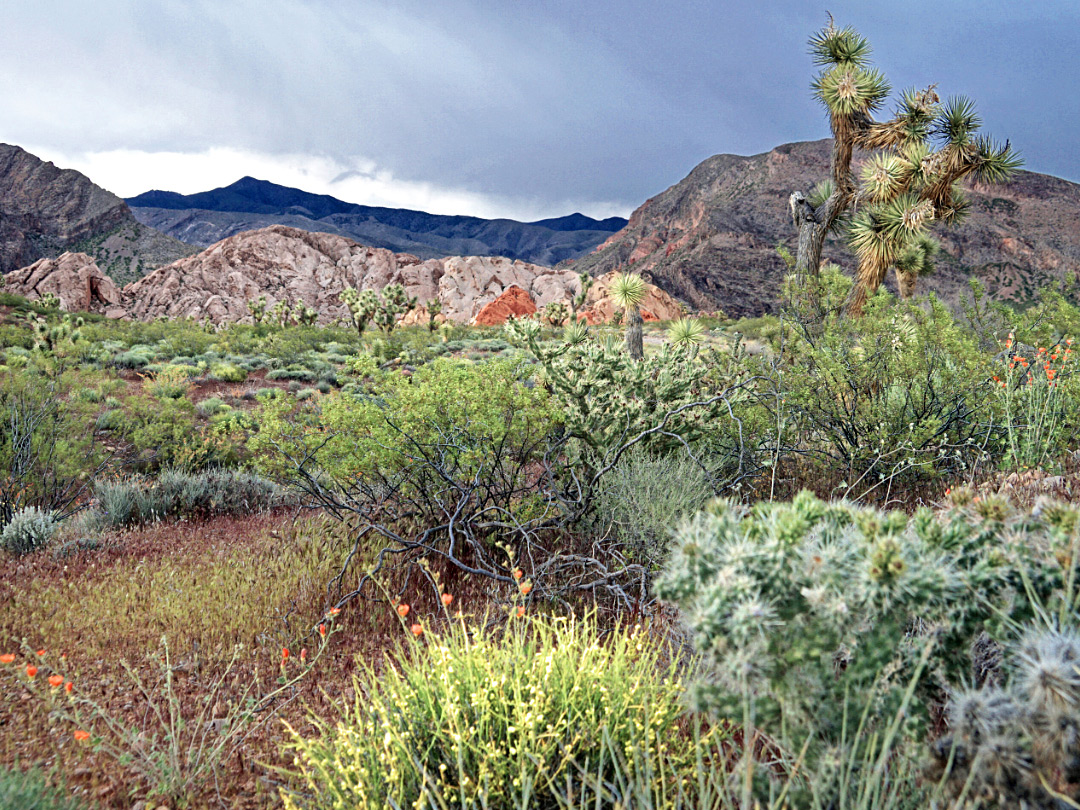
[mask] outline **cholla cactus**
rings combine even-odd
[[[43,546],[51,539],[56,530],[57,524],[51,512],[42,511],[36,507],[30,506],[18,510],[0,534],[0,547],[16,555],[26,554]]]
[[[788,504],[759,503],[753,509],[721,500],[679,529],[666,570],[657,583],[657,595],[679,605],[713,674],[713,682],[699,690],[699,705],[723,712],[739,705],[740,688],[782,699],[789,717],[831,724],[828,711],[843,704],[843,686],[856,683],[864,693],[877,680],[887,692],[898,685],[881,674],[910,671],[912,652],[924,643],[934,643],[933,670],[956,682],[967,672],[967,649],[984,628],[1007,617],[1011,623],[1031,615],[1034,603],[1045,616],[1074,603],[1068,549],[1074,548],[1077,509],[1044,503],[1034,515],[1018,512],[1002,499],[982,497],[939,517],[924,508],[912,516],[842,503],[828,504],[805,492]],[[1059,673],[1041,705],[1057,707],[1057,719],[1071,703],[1074,682]],[[1027,645],[1021,661],[1038,662],[1044,676],[1051,661],[1064,673],[1071,653],[1050,654],[1045,646]],[[762,706],[775,711],[778,706],[763,699]]]
[[[1080,794],[1075,785],[1080,782],[1080,639],[1075,632],[1031,631],[1020,642],[1013,657],[1013,676],[1007,688],[993,687],[955,692],[948,703],[949,734],[932,745],[933,778],[943,780],[952,798],[966,797],[964,807],[983,808],[1006,806],[1045,810],[1074,806]]]

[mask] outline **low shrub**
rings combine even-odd
[[[246,381],[248,372],[243,368],[238,365],[230,363],[215,363],[210,366],[208,375],[211,379],[223,382],[232,383],[240,383]]]
[[[150,358],[143,354],[132,351],[120,353],[112,361],[117,368],[132,369],[138,369],[147,366],[150,362]]]
[[[553,797],[588,773],[606,779],[617,762],[600,758],[607,741],[631,772],[648,757],[669,775],[691,765],[716,734],[699,743],[679,728],[681,687],[675,662],[640,629],[615,632],[600,644],[598,626],[592,620],[518,619],[503,635],[453,622],[439,637],[417,624],[412,631],[425,634],[409,653],[382,667],[358,659],[361,676],[355,685],[356,700],[337,722],[315,721],[320,736],[308,739],[293,730],[290,747],[299,768],[297,792],[283,791],[286,808],[482,807],[491,809],[559,806]]]
[[[212,397],[200,401],[196,406],[196,412],[204,418],[208,418],[216,414],[228,411],[232,409],[218,397]]]
[[[50,786],[44,774],[36,770],[25,772],[5,768],[0,770],[0,810],[87,810],[89,806],[65,795],[63,791]]]
[[[51,512],[43,511],[31,505],[16,511],[0,533],[0,547],[9,552],[18,555],[27,554],[44,546],[54,536],[58,524]]]
[[[313,383],[317,378],[316,372],[302,367],[291,366],[286,368],[272,370],[266,374],[266,379],[271,380],[283,380]]]

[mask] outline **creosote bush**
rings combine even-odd
[[[601,753],[612,747],[626,762],[639,764],[645,755],[679,773],[716,737],[713,731],[697,742],[679,728],[681,685],[674,665],[643,630],[617,631],[600,643],[595,620],[513,618],[503,635],[454,621],[438,635],[429,631],[403,655],[379,668],[360,660],[355,701],[336,722],[317,721],[318,736],[307,738],[293,730],[291,745],[297,768],[297,791],[283,793],[286,808],[482,807],[487,809],[558,807],[553,796],[582,781],[582,775],[611,774],[612,759],[600,774]]]

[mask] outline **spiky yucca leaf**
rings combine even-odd
[[[567,324],[564,329],[563,336],[564,341],[569,345],[573,346],[582,343],[589,338],[588,324],[582,319],[580,319]]]
[[[936,218],[948,226],[954,225],[966,218],[970,211],[970,202],[957,182],[950,186],[944,199],[935,202]]]
[[[835,185],[831,179],[827,179],[816,184],[807,197],[807,201],[813,209],[818,209],[823,205],[833,193],[835,189]]]
[[[848,241],[861,263],[887,267],[894,263],[901,244],[891,232],[877,210],[868,210],[860,213],[853,218],[848,229]]]
[[[1012,149],[1011,144],[1007,141],[1003,144],[998,143],[988,136],[979,136],[975,141],[975,160],[974,177],[980,182],[993,184],[1007,181],[1023,164],[1023,160],[1019,153]]]
[[[905,247],[896,260],[897,269],[905,273],[910,273],[916,276],[923,276],[933,273],[936,266],[934,260],[940,249],[940,244],[928,234],[920,234]]]
[[[973,101],[965,96],[956,96],[950,98],[940,110],[933,126],[932,135],[941,141],[953,146],[965,146],[970,143],[975,133],[981,125],[981,120],[976,111]]]
[[[868,64],[871,51],[869,41],[850,26],[838,30],[830,19],[830,24],[809,39],[810,50],[815,66],[840,65],[862,67]]]
[[[849,116],[859,113],[869,113],[879,109],[888,96],[891,88],[884,76],[877,69],[868,69],[845,65],[839,65],[818,77],[812,84],[816,97],[823,103],[833,116]]]
[[[667,331],[669,340],[676,346],[689,347],[699,345],[704,339],[705,328],[699,319],[683,317],[672,322]]]
[[[901,190],[907,179],[910,168],[904,160],[894,154],[885,152],[874,155],[863,167],[861,174],[863,196],[874,202],[883,202],[892,198]]]
[[[609,293],[617,305],[625,309],[637,308],[643,302],[647,292],[647,285],[640,276],[632,273],[621,273],[614,279],[609,288]]]

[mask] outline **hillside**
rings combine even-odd
[[[122,199],[100,187],[78,171],[61,169],[36,157],[17,146],[0,144],[0,272],[8,272],[28,265],[42,258],[58,256],[66,251],[81,251],[92,255],[103,270],[119,282],[134,280],[156,267],[192,253],[191,247],[138,222]]]
[[[733,317],[773,311],[785,266],[775,250],[779,242],[794,250],[795,238],[787,202],[792,190],[807,191],[827,175],[830,140],[785,144],[767,153],[753,156],[717,155],[699,164],[685,179],[641,205],[632,215],[628,226],[574,266],[596,275],[627,267],[641,273],[665,291],[701,309],[721,309]],[[919,284],[955,302],[966,288],[969,275],[980,279],[997,298],[1024,305],[1038,289],[1080,271],[1080,185],[1050,176],[1022,171],[1008,185],[970,187],[971,215],[956,229],[934,228],[944,248],[936,273]],[[853,259],[838,238],[831,238],[826,244],[825,257],[853,270]]]
[[[537,264],[551,265],[584,255],[626,224],[626,220],[615,217],[600,221],[578,214],[530,223],[506,219],[489,220],[476,217],[435,215],[420,211],[359,205],[247,177],[229,186],[188,196],[166,191],[151,191],[126,200],[140,222],[191,244],[206,246],[241,232],[278,224],[314,232],[335,233],[374,247],[410,253],[425,259],[451,255],[501,256]]]

